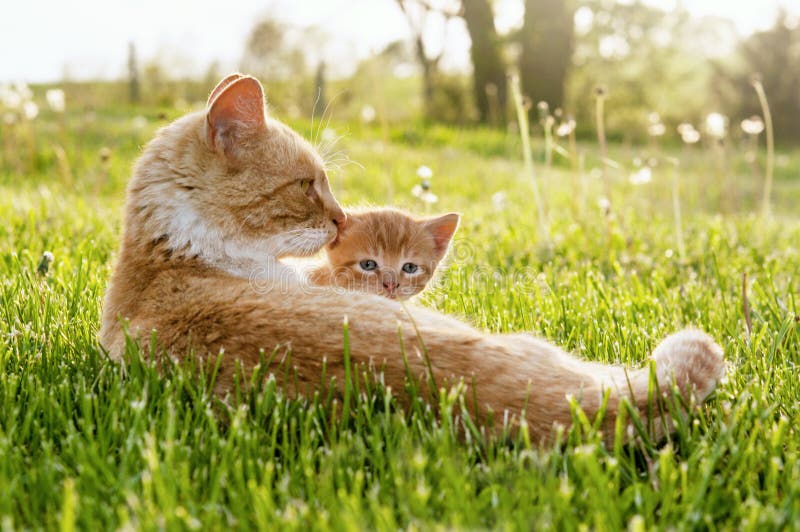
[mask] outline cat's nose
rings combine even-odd
[[[332,220],[335,226],[336,225],[338,230],[341,231],[346,223],[347,218],[345,213],[340,209],[332,213]]]

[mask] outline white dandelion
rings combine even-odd
[[[323,130],[321,134],[321,140],[324,142],[334,142],[337,137],[336,131],[334,129],[326,127]]]
[[[568,117],[565,121],[561,122],[556,129],[556,135],[560,137],[565,137],[571,134],[575,130],[576,126],[576,122],[573,117]]]
[[[712,137],[716,139],[724,139],[727,134],[728,122],[728,118],[720,113],[714,112],[706,116],[705,126],[706,132]]]
[[[435,204],[438,200],[438,196],[429,190],[429,186],[425,188],[424,184],[417,184],[412,189],[412,194],[423,202],[427,205]]]
[[[507,203],[507,196],[506,192],[502,191],[498,191],[492,195],[491,200],[495,210],[500,211],[505,210]]]
[[[700,141],[701,137],[700,132],[696,130],[692,124],[687,123],[683,123],[678,126],[677,130],[681,137],[682,141],[686,144],[694,144]]]
[[[148,124],[147,119],[143,116],[140,115],[135,117],[132,120],[132,126],[136,129],[144,129],[147,125]]]
[[[375,120],[376,116],[376,111],[374,107],[368,104],[361,107],[360,115],[362,122],[367,123],[367,124],[371,123]]]
[[[763,132],[765,127],[763,120],[759,116],[755,115],[751,117],[742,121],[740,125],[743,132],[749,135],[757,136]]]
[[[4,108],[11,110],[17,110],[21,107],[23,100],[20,94],[15,90],[13,86],[8,85],[0,86],[0,102]]]
[[[644,166],[632,174],[629,179],[630,183],[636,185],[640,185],[648,183],[652,180],[652,169],[648,166]]]
[[[51,89],[46,91],[46,98],[48,105],[52,111],[57,113],[61,113],[65,111],[65,92],[61,89]]]
[[[23,105],[23,114],[27,120],[33,120],[39,115],[39,110],[38,106],[35,102],[31,101],[26,101]]]

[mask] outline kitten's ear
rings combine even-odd
[[[222,81],[212,93],[206,115],[206,137],[211,148],[231,155],[232,151],[240,140],[265,130],[266,126],[264,93],[260,83],[254,77],[246,76],[232,75]]]
[[[424,228],[433,236],[436,255],[437,255],[437,261],[442,259],[446,253],[452,238],[457,229],[459,222],[461,216],[457,213],[449,213],[441,216],[423,221]]]

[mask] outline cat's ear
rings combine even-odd
[[[237,73],[233,73],[220,81],[212,91],[209,96],[207,102],[207,107],[210,107],[213,102],[218,95],[232,82],[242,78],[244,75]]]
[[[427,219],[422,222],[425,230],[429,232],[433,238],[435,252],[437,257],[437,261],[442,259],[446,253],[449,245],[458,227],[460,216],[458,213],[450,213],[431,219]]]
[[[238,142],[250,136],[262,132],[266,129],[265,105],[264,93],[260,83],[255,78],[248,76],[232,75],[222,81],[212,93],[206,114],[206,135],[210,148],[231,155]]]

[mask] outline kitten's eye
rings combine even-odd
[[[418,265],[408,262],[410,263],[405,263],[402,267],[403,272],[411,274],[416,273],[418,269]]]
[[[313,183],[313,180],[307,179],[303,179],[305,180],[300,180],[299,183],[301,189],[304,194],[308,194],[310,188]]]
[[[364,260],[360,261],[359,266],[365,271],[371,271],[377,269],[377,262],[371,259],[366,259],[368,260]]]

